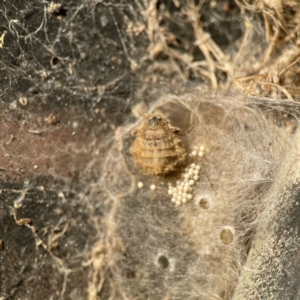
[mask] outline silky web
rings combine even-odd
[[[117,138],[108,153],[104,166],[104,177],[99,184],[105,189],[106,199],[112,208],[106,219],[107,232],[104,241],[96,246],[102,248],[105,244],[107,254],[105,264],[112,276],[111,283],[107,282],[106,288],[112,284],[117,298],[130,299],[213,299],[231,299],[240,277],[259,224],[261,214],[266,211],[271,200],[269,194],[275,179],[283,168],[283,162],[287,149],[291,152],[295,151],[292,139],[286,128],[280,128],[254,105],[246,105],[247,101],[256,101],[232,94],[222,95],[213,94],[202,89],[180,96],[164,95],[152,106],[151,111],[161,111],[171,120],[171,124],[177,127],[176,120],[188,132],[181,138],[189,154],[188,164],[196,164],[201,166],[199,179],[193,187],[193,200],[179,206],[174,205],[168,192],[168,184],[182,178],[183,168],[173,178],[165,178],[146,176],[136,169],[128,150],[133,140],[130,132],[135,125],[128,125]],[[192,149],[203,144],[206,150],[204,156],[193,156]],[[99,257],[94,255],[95,263],[99,267]],[[158,187],[154,190],[150,188],[154,183]],[[143,182],[143,186],[139,187],[138,182]]]

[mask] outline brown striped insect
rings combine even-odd
[[[174,127],[169,124],[169,120],[161,113],[156,113],[154,114],[147,114],[144,116],[144,120],[141,126],[136,128],[132,132],[132,134],[137,136],[130,149],[130,152],[133,156],[135,160],[135,164],[147,175],[164,175],[175,170],[178,166],[184,162],[186,154],[181,145],[181,141],[175,135],[180,131],[179,128]]]

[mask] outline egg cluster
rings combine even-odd
[[[195,163],[191,163],[190,165],[185,168],[182,174],[182,179],[176,181],[175,185],[169,182],[168,194],[172,196],[171,200],[177,207],[188,202],[193,199],[193,190],[197,182],[200,178],[200,174],[201,166]],[[205,147],[201,145],[202,146],[195,146],[189,154],[192,160],[194,157],[203,157],[205,154]]]
[[[171,182],[169,185],[168,194],[172,196],[171,202],[172,201],[177,206],[181,206],[179,205],[184,204],[193,199],[193,188],[196,183],[199,179],[199,174],[201,169],[200,165],[196,165],[195,163],[191,163],[186,169],[185,167],[185,171],[182,175],[183,179],[181,180],[177,180],[176,182],[176,186],[174,187]]]

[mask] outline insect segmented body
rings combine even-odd
[[[170,126],[168,119],[163,115],[159,113],[154,114],[145,114],[144,121],[140,127],[134,129],[132,133],[137,136],[130,149],[130,152],[135,159],[136,164],[146,175],[163,175],[175,170],[177,166],[181,164],[184,161],[186,154],[184,150],[180,145],[181,141],[174,135],[180,131],[178,128]]]

